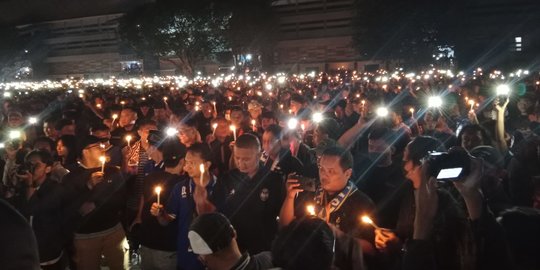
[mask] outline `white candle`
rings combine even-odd
[[[199,168],[200,170],[200,185],[203,186],[203,178],[205,170],[204,164],[200,164]]]
[[[213,131],[212,135],[215,136],[215,133],[218,125],[219,124],[215,123],[212,125]]]
[[[105,156],[101,156],[100,155],[99,160],[102,164],[100,165],[102,165],[101,168],[101,172],[104,173],[104,169],[106,161],[106,157]]]
[[[257,132],[256,121],[257,120],[252,119],[251,122],[253,131],[256,132]]]
[[[377,226],[369,216],[364,215],[364,216],[361,217],[361,220],[362,222],[370,225],[374,227],[372,228],[379,229],[381,228]]]
[[[157,204],[160,205],[160,195],[162,188],[160,186],[156,186],[155,188],[155,192],[157,195]]]
[[[471,106],[470,110],[472,111],[475,104],[475,101],[471,99],[470,101],[469,99],[469,105]]]
[[[214,112],[216,112],[217,114],[216,102],[214,101],[211,103],[213,104]]]
[[[233,131],[233,136],[235,142],[236,140],[236,129],[235,125],[230,125],[230,130]]]
[[[127,135],[126,138],[125,138],[128,144],[128,147],[130,147],[130,141],[132,140],[132,136],[131,135]]]
[[[112,127],[114,127],[114,123],[117,118],[118,118],[118,114],[113,114],[112,116],[113,120],[111,124]]]

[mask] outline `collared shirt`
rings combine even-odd
[[[250,178],[236,169],[230,172],[228,176],[223,179],[227,190],[227,198],[224,211],[225,215],[229,218],[233,226],[238,233],[237,241],[241,250],[255,254],[266,250],[270,250],[271,244],[277,231],[277,219],[284,197],[284,193],[281,175],[271,172],[261,164],[258,171],[253,178]]]
[[[191,222],[197,215],[193,193],[195,189],[195,184],[191,178],[189,178],[175,185],[166,205],[166,212],[176,217],[178,225],[177,257],[179,269],[191,270],[192,269],[204,269],[196,254],[194,254],[190,248],[188,236],[189,228]],[[209,199],[209,200],[217,209],[221,209],[223,206],[225,198],[225,189],[213,175],[211,182],[206,187]]]

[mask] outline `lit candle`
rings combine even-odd
[[[215,133],[218,125],[219,124],[215,123],[212,125],[213,131],[212,135],[215,136]]]
[[[159,186],[156,186],[155,188],[155,192],[157,195],[157,204],[160,205],[160,194],[162,190],[163,189]]]
[[[163,98],[164,102],[167,102],[168,101],[168,97],[164,96]]]
[[[364,216],[361,217],[361,221],[364,223],[371,225],[372,227],[376,229],[380,229],[381,228],[377,226],[369,216],[364,215]]]
[[[117,118],[118,118],[118,114],[113,114],[112,116],[113,120],[111,124],[111,126],[115,127],[114,126],[114,123]]]
[[[101,156],[100,155],[99,160],[101,163],[101,172],[104,173],[104,170],[106,161],[106,157],[105,156]]]
[[[214,112],[216,112],[217,114],[216,102],[214,101],[211,103],[213,104]]]
[[[132,140],[132,136],[131,135],[127,135],[125,138],[128,144],[128,147],[130,147],[130,141]]]
[[[311,216],[316,216],[315,207],[314,205],[310,204],[309,203],[306,207],[306,209],[307,213]]]
[[[410,108],[410,110],[409,110],[412,116],[414,117],[414,113],[415,109],[414,108]]]
[[[303,122],[301,125],[302,132],[305,132],[305,125]]]
[[[200,185],[203,186],[203,178],[205,170],[204,164],[200,164],[199,168],[200,170]]]
[[[97,106],[96,107],[99,109],[103,108],[101,107],[103,106],[99,103],[95,105]]]
[[[472,111],[474,107],[475,103],[475,101],[471,99],[470,101],[469,99],[469,105],[471,106],[470,109]]]
[[[233,136],[235,142],[236,140],[236,129],[235,125],[230,125],[230,130],[233,131]]]
[[[256,121],[257,120],[252,119],[251,122],[253,131],[256,132],[257,132]]]

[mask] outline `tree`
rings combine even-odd
[[[21,55],[24,55],[24,48],[23,50],[24,39],[19,36],[17,29],[13,26],[0,26],[0,35],[2,38],[2,42],[0,42],[0,81],[6,79],[13,79],[15,74],[14,66],[15,62],[21,58]]]
[[[120,30],[124,39],[141,55],[148,54],[168,59],[186,75],[191,76],[194,72],[194,68],[200,61],[228,48],[224,37],[231,15],[218,9],[213,1],[203,0],[189,0],[177,1],[167,0],[145,5],[126,15],[121,23]],[[179,61],[171,61],[170,57],[176,57]]]
[[[227,41],[231,48],[232,54],[236,57],[240,55],[250,54],[266,56],[270,53],[275,41],[278,24],[271,5],[276,0],[220,0],[221,9],[229,11],[232,15],[229,22],[229,27],[226,32]]]
[[[393,60],[403,60],[407,65],[415,66],[430,63],[433,55],[439,45],[443,45],[439,39],[441,26],[450,19],[448,11],[452,9],[450,1],[413,0],[409,1],[391,0],[379,0],[375,1],[363,0],[357,0],[357,13],[354,23],[355,34],[354,39],[356,47],[364,59]]]

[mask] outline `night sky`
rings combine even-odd
[[[20,24],[43,21],[64,19],[89,16],[123,12],[143,3],[148,2],[152,2],[152,0],[0,0],[0,24]]]

